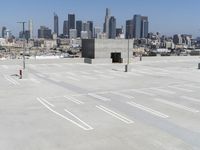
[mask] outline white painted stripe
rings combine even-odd
[[[85,104],[83,102],[78,100],[78,99],[70,97],[71,96],[65,96],[63,97],[75,103],[80,105],[81,104]]]
[[[182,91],[187,92],[193,92],[193,90],[183,88],[175,86],[167,86],[170,88]]]
[[[96,80],[98,78],[90,77],[92,76],[81,75],[80,77],[91,80]]]
[[[133,69],[132,72],[128,72],[128,74],[129,74],[140,77],[144,75],[136,73],[135,73]]]
[[[37,99],[38,101],[49,110],[60,117],[74,124],[75,125],[76,125],[84,130],[92,130],[93,128],[89,126],[85,127],[72,120],[61,114],[57,112],[44,103],[43,101],[38,98]]]
[[[48,104],[49,106],[54,107],[56,107],[54,105],[45,99],[43,98],[37,98],[44,102]]]
[[[4,75],[4,78],[9,82],[15,85],[20,85],[19,82],[15,81],[15,80],[8,76]]]
[[[79,121],[87,127],[85,128],[86,127],[82,128],[85,130],[92,130],[93,128],[89,125],[76,116],[66,109],[65,108],[65,112],[66,112]],[[80,124],[79,126],[81,126]]]
[[[186,84],[183,86],[192,87],[190,88],[195,88],[199,89],[200,87],[200,86],[190,85]]]
[[[130,95],[126,94],[125,94],[118,92],[111,92],[111,94],[113,94],[124,97],[129,99],[133,99],[136,98]]]
[[[150,75],[154,75],[154,73],[152,73],[140,70],[134,70],[134,72],[138,72],[138,73]]]
[[[150,88],[150,90],[152,90],[164,93],[171,94],[175,94],[176,92],[171,91],[158,88]]]
[[[155,100],[162,103],[173,106],[174,107],[188,111],[195,113],[198,113],[199,111],[195,109],[191,108],[178,104],[177,104],[173,102],[169,102],[169,101],[158,98],[155,98],[157,99],[153,99]]]
[[[126,74],[119,74],[119,72],[113,72],[115,73],[112,72],[111,76],[122,77],[123,78],[127,78]]]
[[[181,96],[182,99],[183,97],[183,99],[197,102],[200,102],[200,99],[190,97],[186,96]]]
[[[125,123],[130,124],[135,123],[133,121],[115,112],[105,107],[100,105],[101,106],[96,106],[97,108],[107,113],[108,114],[109,114],[114,117],[124,122]]]
[[[76,81],[80,81],[80,80],[74,77],[68,76],[66,76],[66,78]]]
[[[76,76],[76,74],[71,72],[66,72],[66,74],[68,74],[72,76]]]
[[[128,102],[126,103],[132,106],[142,110],[150,113],[159,117],[164,118],[168,118],[169,116],[157,111],[142,105],[138,104],[134,102]]]
[[[93,72],[103,74],[104,72],[98,70],[94,70]]]
[[[136,93],[142,94],[150,96],[157,96],[155,94],[147,92],[137,89],[132,89],[130,90]]]
[[[45,78],[47,76],[43,75],[45,74],[37,73],[38,76],[42,78]]]
[[[49,77],[49,79],[55,82],[62,82],[60,80],[53,77]]]
[[[113,79],[113,77],[104,75],[102,75],[102,74],[97,76],[108,79]]]
[[[110,101],[110,99],[96,94],[90,93],[88,93],[88,95],[97,99],[104,101]]]
[[[80,71],[80,73],[87,75],[90,75],[90,73],[84,71]]]

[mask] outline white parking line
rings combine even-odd
[[[98,78],[90,77],[92,76],[81,75],[80,77],[91,80],[96,80]]]
[[[103,74],[104,72],[98,70],[94,70],[93,72]]]
[[[167,119],[165,118],[169,118],[169,116],[157,111],[142,105],[138,104],[134,102],[128,102],[126,103],[134,107],[138,108],[142,110],[150,113],[159,117],[163,118]]]
[[[4,75],[4,78],[9,82],[14,85],[20,85],[19,82],[16,81],[12,78],[6,75]]]
[[[200,89],[200,86],[191,85],[187,84],[185,84],[183,85],[188,87]]]
[[[187,92],[193,92],[193,90],[183,88],[174,86],[167,86],[170,88],[182,91]]]
[[[134,72],[138,72],[138,73],[150,75],[154,75],[154,73],[152,73],[140,70],[134,70]]]
[[[74,77],[70,76],[66,76],[66,78],[76,81],[80,81],[80,80]]]
[[[200,102],[200,99],[190,97],[186,96],[181,96],[182,99],[183,97],[183,99],[197,102]]]
[[[44,102],[50,106],[52,107],[56,107],[54,105],[45,99],[40,97],[41,98],[37,98],[38,102],[39,100]]]
[[[88,93],[88,95],[97,99],[104,101],[112,101],[110,99],[96,94],[90,93]]]
[[[113,94],[124,97],[129,99],[133,99],[136,98],[130,95],[126,94],[125,94],[118,92],[111,92],[111,94]]]
[[[171,94],[175,94],[176,92],[171,91],[158,88],[150,88],[150,90],[152,90],[164,93]]]
[[[150,96],[157,96],[155,94],[143,91],[142,91],[138,89],[133,89],[129,90],[132,91],[136,93],[142,94]]]
[[[112,75],[109,76],[100,74],[96,76],[98,76],[106,79],[112,79],[114,78],[110,76]]]
[[[90,75],[90,73],[89,72],[81,71],[80,72],[80,73],[86,75]]]
[[[38,76],[42,78],[43,78],[47,77],[45,75],[41,73],[37,73],[37,77]]]
[[[194,113],[198,113],[199,111],[195,109],[191,108],[178,104],[177,104],[173,102],[169,102],[169,101],[158,98],[155,98],[157,99],[153,99],[155,100],[162,103],[173,106],[174,107],[188,111]]]
[[[65,112],[66,112],[79,121],[87,127],[84,127],[81,125],[71,120],[71,122],[84,129],[85,130],[92,130],[93,128],[89,125],[76,116],[66,109],[65,108]]]
[[[49,77],[49,79],[55,82],[62,82],[60,80],[55,78],[56,77]]]
[[[81,104],[85,104],[83,102],[78,100],[75,98],[73,98],[69,96],[65,96],[63,97],[75,103],[80,105]]]
[[[109,114],[114,117],[128,124],[130,124],[135,123],[133,121],[115,112],[105,107],[100,105],[101,106],[96,106],[97,108],[107,113],[108,114]]]
[[[39,98],[37,98],[38,101],[50,111],[62,118],[70,122],[75,125],[76,125],[82,129],[85,130],[89,131],[87,130],[92,130],[93,128],[81,120],[77,117],[67,110],[64,110],[71,115],[73,117],[78,120],[86,126],[87,127],[85,127],[70,119],[54,110],[50,107],[42,100]]]
[[[136,70],[132,70],[132,72],[129,72],[127,73],[135,76],[142,77],[144,75],[133,72]]]

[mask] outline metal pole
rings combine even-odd
[[[128,72],[129,70],[129,66],[130,60],[129,59],[130,51],[129,42],[130,44],[129,39],[129,35],[128,37],[128,49],[127,60],[127,64],[125,66],[125,72]]]
[[[129,54],[130,56],[130,52],[129,41],[129,36],[128,39],[128,58],[127,61],[128,59],[127,64],[128,66],[130,62],[129,56],[130,58]]]
[[[25,63],[25,23],[27,22],[16,22],[22,24],[23,28],[22,35],[23,33],[23,69],[24,71],[26,66]]]

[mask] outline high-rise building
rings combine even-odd
[[[75,29],[75,14],[68,14],[68,34],[70,30],[71,29]]]
[[[86,31],[81,31],[81,39],[88,39],[88,32]]]
[[[179,45],[183,43],[183,40],[181,35],[179,34],[177,34],[173,36],[173,40],[174,44]]]
[[[116,37],[116,20],[114,16],[111,16],[109,20],[109,39],[115,39]]]
[[[3,27],[2,28],[2,38],[5,38],[6,36],[6,32],[7,28],[5,26]]]
[[[131,20],[127,20],[126,23],[126,36],[125,34],[127,40],[129,38],[132,39],[133,38],[134,28],[134,24],[133,19]]]
[[[134,15],[134,38],[138,39],[141,38],[141,31],[142,17],[141,15]]]
[[[55,12],[54,15],[54,33],[58,34],[56,35],[59,36],[59,18],[57,14]]]
[[[106,33],[107,37],[109,37],[109,23],[111,15],[111,13],[110,9],[106,8],[106,13],[104,25],[104,29],[103,32]]]
[[[70,29],[69,35],[70,39],[76,39],[77,37],[77,30],[75,29]]]
[[[121,28],[116,28],[116,37],[120,37],[121,34],[123,34],[123,27]]]
[[[93,22],[91,21],[87,21],[89,28],[89,33],[88,31],[89,34],[89,38],[93,38]]]
[[[101,33],[101,28],[99,27],[95,27],[94,30],[94,38],[99,38],[99,36]]]
[[[66,19],[63,23],[63,34],[64,36],[68,36],[69,35],[68,30],[68,21]]]
[[[52,39],[50,38],[52,38],[52,34],[51,31],[52,33],[51,29],[47,28],[49,27],[41,26],[39,30],[38,28],[38,38]]]
[[[77,20],[79,21],[76,21],[76,27],[77,33],[77,37],[81,37],[81,31],[83,31],[82,28],[83,28],[83,24],[81,20]]]
[[[148,31],[149,33],[148,29],[149,31],[149,26],[148,17],[144,16],[142,16],[141,19],[141,38],[147,38],[148,36]]]
[[[33,22],[34,21],[30,20],[28,22],[28,30],[30,34],[30,39],[33,39]]]
[[[24,32],[24,36],[23,33],[23,32],[22,30],[19,34],[19,38],[23,39],[24,37],[26,40],[30,39],[30,31],[29,30],[25,30]]]

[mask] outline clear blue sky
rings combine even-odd
[[[84,21],[91,20],[95,22],[95,25],[102,27],[104,19],[105,13],[105,8],[107,7],[111,9],[112,14],[116,17],[118,26],[125,25],[125,20],[132,18],[134,14],[140,14],[149,16],[150,26],[150,31],[155,32],[157,31],[163,34],[171,35],[177,33],[183,33],[192,34],[195,36],[200,36],[200,16],[199,18],[200,10],[200,0],[1,0],[0,27],[6,26],[16,34],[20,30],[20,26],[15,22],[20,21],[25,21],[29,19],[33,19],[35,32],[40,25],[45,25],[51,28],[53,27],[53,12],[55,12],[59,15],[60,23],[60,29],[62,27],[63,21],[67,19],[67,13],[76,13],[76,19],[80,19]]]

